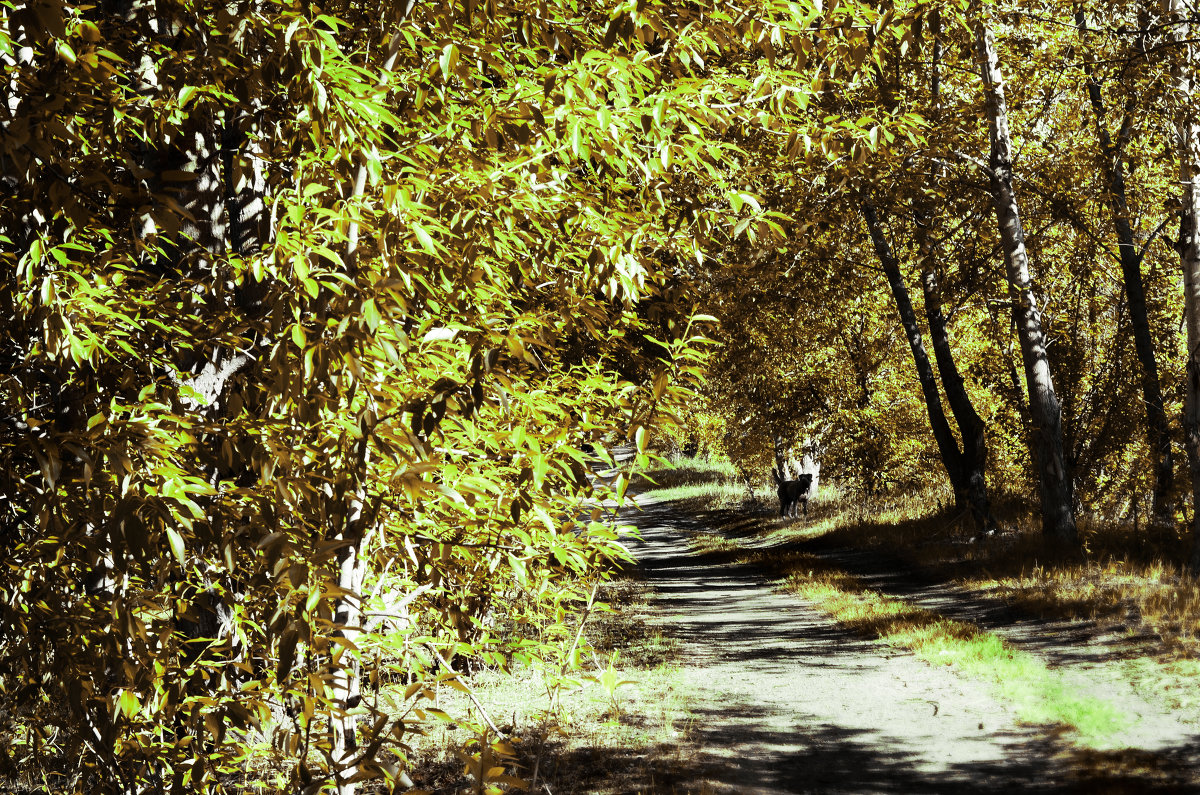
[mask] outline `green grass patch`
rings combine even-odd
[[[1079,745],[1097,748],[1129,725],[1129,720],[1109,701],[1082,695],[1038,657],[1012,647],[999,636],[970,623],[947,618],[903,600],[865,587],[856,577],[829,565],[820,556],[794,551],[781,556],[778,550],[749,550],[737,542],[714,533],[690,532],[688,544],[696,552],[728,554],[734,562],[751,562],[764,566],[776,576],[781,588],[804,598],[841,625],[860,635],[881,640],[891,646],[912,651],[919,658],[936,665],[950,665],[965,676],[989,682],[1001,698],[1012,704],[1020,720],[1034,724],[1058,724],[1076,732]]]
[[[728,460],[720,459],[674,457],[665,460],[663,465],[636,476],[632,482],[632,486],[642,491],[654,489],[668,489],[680,486],[711,484],[741,484],[737,470]]]
[[[651,471],[633,481],[632,489],[636,491],[639,500],[672,502],[685,511],[696,512],[708,510],[729,510],[741,508],[750,495],[746,486],[731,463],[726,460],[695,458],[676,458],[669,461],[669,466]]]
[[[730,508],[737,506],[746,496],[745,487],[730,483],[711,482],[684,484],[649,489],[640,492],[637,497],[642,500],[666,501],[684,503],[685,510],[690,505],[696,509],[705,508],[713,509]]]
[[[951,665],[965,675],[993,683],[1001,697],[1013,704],[1020,719],[1032,723],[1058,723],[1076,730],[1083,745],[1099,744],[1128,726],[1128,721],[1107,701],[1080,695],[1040,659],[1010,646],[1001,637],[969,623],[946,618],[902,600],[863,587],[855,577],[828,566],[821,558],[801,553],[792,558],[782,582],[784,589],[806,598],[840,624],[860,634],[879,639],[895,647],[911,650],[916,656],[934,664]]]

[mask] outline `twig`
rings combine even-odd
[[[588,601],[588,605],[581,620],[572,644],[560,666],[560,675],[565,674],[567,662],[571,657],[577,646],[581,637],[587,620],[593,610],[596,594],[600,583],[597,581],[594,585]]]
[[[974,164],[990,178],[994,176],[994,171],[991,166],[979,159],[967,153],[956,150],[952,153],[957,157],[967,162]]]
[[[436,660],[450,673],[454,675],[472,702],[479,710],[481,715],[488,726],[500,739],[508,739],[507,735],[496,726],[482,704],[469,686],[462,679],[460,675],[430,642],[425,646],[430,650]]]

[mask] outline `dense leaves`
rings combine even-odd
[[[1183,502],[1168,453],[1184,391],[1176,262],[1175,129],[1191,121],[1191,52],[1150,7],[1009,9],[956,4],[608,3],[330,5],[112,1],[94,6],[0,2],[0,53],[6,90],[0,142],[0,404],[0,736],[4,774],[59,791],[228,791],[248,768],[269,763],[287,791],[351,790],[362,780],[404,784],[407,735],[430,719],[428,684],[466,664],[540,664],[561,671],[578,652],[568,625],[610,563],[627,555],[598,501],[623,495],[628,479],[596,480],[612,444],[625,442],[644,466],[653,434],[683,416],[755,477],[789,446],[820,453],[841,481],[872,491],[923,484],[972,448],[992,485],[1026,498],[1036,490],[1029,400],[993,211],[994,182],[975,49],[981,25],[992,31],[1006,79],[1018,199],[1063,416],[1066,463],[1081,506],[1132,511],[1149,489],[1165,522]],[[511,749],[487,726],[463,755],[480,786],[514,786]],[[928,337],[938,385],[913,377],[914,329]],[[987,428],[986,445],[968,446],[965,402]],[[938,404],[957,424],[935,445],[928,430]],[[924,326],[896,322],[904,289]],[[866,236],[869,204],[882,247]]]
[[[351,790],[359,779],[403,780],[405,737],[426,715],[422,682],[462,659],[535,661],[555,644],[490,628],[527,625],[532,615],[559,621],[624,547],[588,504],[608,492],[591,478],[606,443],[628,439],[644,463],[649,429],[668,421],[697,376],[701,341],[685,287],[689,267],[751,227],[727,225],[705,196],[758,205],[729,181],[730,125],[776,123],[804,105],[811,80],[788,75],[815,56],[863,57],[859,33],[815,38],[806,32],[820,12],[784,3],[747,12],[721,7],[400,4],[386,7],[116,2],[90,6],[4,4],[0,40],[8,97],[3,144],[3,529],[3,758],[9,774],[65,791],[221,791],[247,766],[273,757],[290,791]],[[390,672],[409,682],[404,705],[385,705],[369,689]],[[476,777],[509,775],[480,762]]]

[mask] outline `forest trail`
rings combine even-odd
[[[1023,725],[988,685],[844,630],[797,596],[776,592],[754,569],[693,553],[687,545],[687,518],[678,515],[669,504],[641,500],[641,510],[624,513],[625,520],[638,524],[643,538],[630,544],[655,595],[651,606],[658,625],[680,643],[681,684],[694,722],[688,734],[690,760],[665,792],[764,793],[954,793],[1046,792],[1161,793],[1200,792],[1197,770],[1200,741],[1196,728],[1170,722],[1170,716],[1139,716],[1139,725],[1161,732],[1160,717],[1178,732],[1160,742],[1130,740],[1131,748],[1102,752],[1073,749],[1068,734],[1050,727]],[[1151,758],[1155,776],[1138,776],[1136,761]]]

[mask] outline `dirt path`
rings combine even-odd
[[[753,571],[696,556],[688,550],[682,520],[666,506],[643,503],[643,512],[626,516],[640,526],[644,541],[633,545],[640,564],[656,593],[656,611],[664,629],[682,643],[683,683],[695,721],[689,734],[692,760],[665,792],[801,793],[1200,792],[1187,781],[1200,740],[1193,734],[1175,738],[1174,771],[1165,773],[1158,763],[1145,778],[1138,773],[1138,751],[1077,754],[1054,729],[1019,725],[1007,705],[997,702],[989,686],[842,630],[795,596],[777,593]]]

